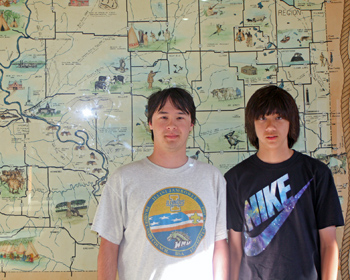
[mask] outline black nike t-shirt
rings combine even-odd
[[[243,254],[240,271],[240,279],[245,280],[254,279],[265,279],[272,280],[293,279],[304,280],[320,279],[320,261],[319,236],[318,231],[329,226],[340,226],[344,224],[338,196],[331,172],[327,166],[321,162],[304,154],[294,151],[292,157],[286,161],[278,164],[269,164],[261,161],[255,154],[234,167],[225,174],[227,185],[227,228],[242,233]]]

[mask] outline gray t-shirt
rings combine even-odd
[[[226,185],[225,180],[219,170],[210,165],[191,159],[183,166],[173,169],[163,168],[154,164],[146,158],[118,168],[110,177],[104,189],[92,228],[101,236],[113,243],[119,244],[118,271],[120,280],[161,279],[213,279],[213,267],[212,262],[214,245],[215,241],[225,239],[227,235],[226,228]]]

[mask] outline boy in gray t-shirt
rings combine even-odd
[[[118,271],[120,280],[147,279],[228,279],[228,249],[226,239],[226,201],[225,180],[219,171],[213,166],[186,157],[186,142],[195,122],[195,107],[191,95],[185,90],[178,88],[169,88],[151,95],[148,102],[148,120],[154,143],[153,153],[147,158],[121,167],[109,178],[102,195],[92,228],[101,236],[100,250],[98,260],[98,279],[114,279]]]

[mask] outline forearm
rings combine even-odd
[[[322,248],[321,251],[321,269],[322,279],[329,280],[335,280],[337,279],[338,269],[338,255],[339,257],[338,247],[336,242],[334,246],[327,246],[326,248]]]
[[[215,242],[213,260],[214,280],[228,280],[229,269],[228,265],[229,259],[228,250],[228,246],[227,241],[224,239]]]
[[[229,264],[230,270],[230,280],[237,280],[239,279],[239,275],[240,267],[242,256],[242,251],[238,251],[232,252],[230,249],[230,260]]]
[[[336,236],[335,227],[329,227],[319,231],[320,235],[320,242],[321,264],[321,278],[325,280],[337,280],[338,269],[339,253],[338,246],[336,240]]]
[[[98,280],[115,280],[116,278],[117,272],[117,268],[118,254],[119,246],[110,242],[103,238],[101,238],[101,242],[98,257],[97,267],[98,273]]]
[[[242,256],[243,254],[241,239],[241,234],[240,232],[236,232],[232,230],[229,230],[229,270],[230,280],[238,280],[239,278],[239,274]]]

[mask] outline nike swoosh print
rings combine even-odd
[[[245,232],[244,234],[246,241],[244,248],[245,254],[248,256],[254,256],[258,255],[263,251],[264,251],[271,241],[275,236],[294,208],[297,202],[302,195],[310,184],[312,178],[296,195],[289,198],[284,204],[284,208],[275,219],[271,222],[269,226],[266,227],[262,233],[255,237],[251,237]]]

